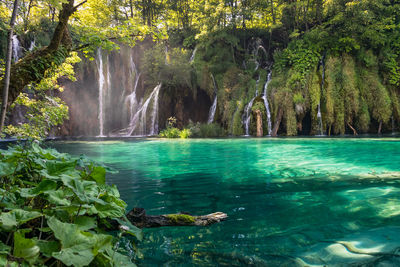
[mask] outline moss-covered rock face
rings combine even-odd
[[[167,218],[173,222],[179,224],[179,223],[186,224],[191,224],[195,222],[195,217],[190,215],[182,214],[169,214],[171,215],[166,215],[166,219]]]

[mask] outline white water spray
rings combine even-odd
[[[320,131],[319,135],[323,136],[324,135],[323,130],[322,116],[321,111],[321,100],[319,100],[318,107],[317,116],[319,123],[319,131]],[[324,58],[322,58],[320,63],[322,67],[322,75],[321,88],[321,92],[322,92],[324,88],[325,72],[325,65],[323,59]]]
[[[150,128],[150,134],[157,134],[158,128],[158,98],[159,92],[162,86],[160,82],[154,89],[150,95],[147,99],[134,115],[131,120],[129,126],[127,130],[127,136],[132,136],[135,130],[139,127],[140,131],[139,132],[140,135],[147,135],[147,110],[150,103],[152,99],[154,99],[153,104],[152,120],[151,121],[152,124]]]
[[[13,35],[12,38],[12,42],[13,56],[14,62],[18,61],[21,58],[22,54],[22,48],[21,46],[18,38],[17,35]]]
[[[99,87],[98,94],[99,94],[98,98],[99,108],[98,112],[99,128],[99,137],[104,137],[104,123],[103,102],[103,97],[104,91],[105,79],[103,71],[103,62],[101,49],[99,47],[98,52],[97,64],[99,77],[98,80],[98,89]]]
[[[246,104],[244,118],[243,122],[245,126],[245,135],[248,136],[249,136],[249,126],[251,118],[251,109],[253,105],[253,103],[255,99],[255,97],[253,97],[247,105]]]
[[[190,63],[192,63],[194,61],[196,53],[197,53],[197,46],[193,51],[193,52],[190,58]]]
[[[207,123],[209,124],[213,122],[214,120],[217,104],[217,92],[218,92],[214,76],[211,73],[211,77],[213,81],[214,89],[214,94],[215,94],[212,106],[210,107],[208,119]]]
[[[266,109],[267,118],[268,130],[268,135],[271,135],[272,131],[272,128],[271,115],[268,100],[268,86],[271,80],[272,72],[269,72],[268,75],[267,80],[264,86],[263,98],[265,107]]]

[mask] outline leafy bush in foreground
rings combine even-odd
[[[99,266],[130,266],[134,265],[129,258],[120,253],[117,248],[119,239],[124,234],[131,234],[141,241],[141,231],[124,219],[126,204],[121,200],[117,187],[105,185],[105,177],[106,169],[91,162],[83,157],[76,160],[65,154],[61,154],[52,149],[43,149],[36,143],[31,144],[11,146],[7,151],[0,150],[0,229],[0,266],[84,266],[88,265]],[[123,230],[115,236],[106,232],[112,219],[117,220]]]

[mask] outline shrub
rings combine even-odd
[[[176,138],[180,137],[180,130],[178,128],[172,127],[168,127],[160,132],[159,136],[163,138]]]
[[[1,172],[0,189],[1,198],[0,229],[0,266],[80,266],[134,266],[130,259],[119,252],[118,243],[123,234],[127,233],[141,239],[141,231],[126,220],[125,213],[126,203],[121,199],[117,187],[106,185],[105,180],[106,169],[93,163],[82,156],[76,160],[65,154],[61,154],[52,149],[43,149],[36,143],[29,143],[23,146],[19,145],[11,147],[6,151],[0,149],[0,168]],[[124,227],[124,231],[116,235],[107,234],[108,224],[114,220]]]
[[[219,124],[215,123],[208,124],[204,123],[197,123],[195,124],[189,124],[189,127],[193,137],[205,138],[214,137],[221,137],[226,135],[224,130]]]
[[[185,139],[189,138],[192,134],[191,130],[189,129],[184,129],[182,130],[181,130],[179,134],[180,138]]]

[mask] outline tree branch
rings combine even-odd
[[[84,1],[74,7],[73,8],[74,12],[81,6],[87,2],[87,0],[84,0]]]

